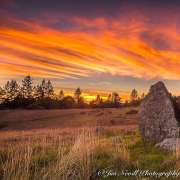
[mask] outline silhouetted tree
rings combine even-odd
[[[1,86],[0,88],[0,103],[1,105],[4,101],[5,97],[3,96],[5,96],[5,92],[3,88]]]
[[[136,89],[133,89],[130,95],[131,102],[136,101],[138,98],[138,93]]]
[[[114,92],[113,94],[112,92],[112,102],[115,107],[118,107],[120,104],[121,98],[120,98],[118,93]]]
[[[41,84],[38,84],[35,88],[35,98],[38,99],[43,99],[45,96],[44,91]]]
[[[18,84],[15,80],[10,80],[12,81],[8,81],[5,85],[4,89],[5,93],[5,100],[6,102],[10,102],[14,100],[19,94],[20,93],[19,89],[19,85]]]
[[[92,100],[88,105],[87,103],[83,97],[81,96],[82,92],[80,88],[77,88],[74,93],[74,98],[70,96],[64,96],[64,92],[61,90],[59,93],[58,98],[53,98],[55,97],[54,88],[50,80],[46,80],[44,79],[35,87],[34,88],[31,76],[26,76],[22,81],[22,83],[21,88],[15,80],[8,81],[2,89],[0,86],[0,108],[21,108],[38,109],[47,108],[45,109],[58,108],[84,108],[88,107],[99,108],[103,108],[120,107],[120,105],[122,105],[120,96],[115,92],[111,94],[108,95],[107,100],[103,101],[100,95],[97,95],[96,99]],[[130,95],[131,99],[131,101],[130,102],[126,101],[123,106],[138,105],[141,101],[143,97],[144,99],[144,92],[141,97],[141,98],[138,97],[138,93],[136,89],[133,89]]]
[[[47,89],[46,85],[46,81],[47,80],[43,79],[40,85],[41,89],[42,93],[41,91],[42,95],[41,93],[42,97],[43,99],[46,95],[46,87]]]
[[[47,95],[48,98],[53,96],[54,94],[54,89],[52,84],[50,80],[48,80],[47,84],[45,81],[45,87],[46,85],[45,92],[45,97]]]
[[[74,96],[77,103],[79,103],[80,98],[82,93],[80,88],[77,88],[75,91]]]
[[[26,76],[22,81],[22,86],[21,91],[23,98],[28,99],[32,99],[33,97],[33,85],[31,84],[33,84],[31,76]]]
[[[143,92],[141,96],[141,99],[144,99],[145,97],[145,93]]]
[[[89,103],[90,107],[94,108],[97,107],[96,102],[95,100],[91,100]]]
[[[59,93],[59,100],[62,100],[64,97],[64,93],[62,89]]]
[[[97,95],[96,100],[96,104],[100,104],[102,101],[101,97],[99,96],[101,95]]]
[[[130,95],[130,101],[129,105],[132,106],[137,106],[141,103],[142,99],[143,98],[138,97],[138,93],[136,89],[133,89]]]
[[[75,102],[74,98],[70,96],[67,96],[63,98],[62,103],[62,107],[65,108],[73,108],[75,106]]]
[[[38,84],[35,89],[35,95],[37,99],[50,98],[54,95],[54,89],[50,80],[47,81],[47,83],[45,79],[43,79],[41,83],[42,84]]]
[[[29,107],[34,108],[36,107],[39,108],[43,107],[42,108],[50,109],[53,108],[57,108],[59,107],[59,103],[57,99],[53,98],[54,96],[54,89],[52,84],[50,80],[46,81],[47,80],[43,79],[42,82],[35,87],[35,91],[34,95],[36,100],[33,104],[34,105]]]
[[[90,102],[90,106],[94,108],[98,108],[102,106],[103,105],[103,101],[100,95],[97,95],[95,100],[93,100]]]
[[[87,107],[87,103],[85,101],[83,97],[80,97],[78,101],[78,104],[75,106],[78,108],[83,108]]]
[[[112,102],[112,96],[113,95],[109,94],[107,100],[108,102]]]

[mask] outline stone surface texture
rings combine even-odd
[[[156,143],[156,147],[158,147],[165,150],[170,151],[175,151],[180,149],[180,138],[169,138],[165,139],[161,142],[157,144]]]
[[[140,127],[140,131],[142,135],[145,140],[150,140],[154,142],[160,142],[165,139],[170,138],[175,138],[179,137],[179,123],[178,121],[174,103],[170,94],[166,88],[163,82],[159,82],[153,85],[152,85],[149,91],[149,92],[142,102],[140,106],[139,117],[140,121],[139,122]]]

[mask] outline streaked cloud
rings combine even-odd
[[[25,21],[17,19],[12,19],[10,23],[14,26],[8,25],[2,25],[0,28],[0,49],[1,67],[4,67],[0,74],[5,73],[5,69],[13,73],[26,74],[28,73],[37,76],[43,76],[43,74],[50,77],[67,78],[78,78],[86,76],[91,76],[92,73],[110,73],[111,75],[130,76],[148,79],[152,78],[179,79],[180,75],[179,69],[180,65],[179,59],[180,55],[178,51],[180,47],[179,42],[179,34],[168,26],[164,32],[164,27],[149,28],[145,18],[145,20],[132,19],[131,21],[124,22],[118,21],[118,19],[111,20],[103,18],[91,19],[79,18],[75,18],[70,20],[77,24],[76,28],[71,27],[68,31],[42,25],[37,21]],[[87,31],[82,29],[94,29],[94,31]]]
[[[137,7],[142,7],[141,11],[135,7],[135,3],[119,3],[115,0],[112,1],[117,4],[117,6],[109,1],[89,2],[86,4],[82,1],[77,1],[75,7],[69,5],[63,0],[61,5],[55,0],[53,0],[54,5],[48,1],[44,1],[44,5],[39,1],[33,1],[30,4],[20,0],[3,0],[0,4],[3,7],[8,7],[9,12],[4,8],[0,8],[0,65],[1,69],[0,74],[0,79],[4,79],[20,77],[30,74],[38,79],[43,77],[52,79],[67,80],[84,80],[84,84],[93,84],[93,82],[85,82],[89,78],[96,79],[96,75],[103,77],[99,79],[99,84],[104,88],[108,88],[112,91],[117,89],[114,84],[103,79],[106,74],[112,77],[131,77],[133,82],[135,78],[145,81],[155,79],[180,80],[180,41],[179,22],[180,14],[177,7],[170,3],[150,3],[148,8],[148,1],[137,4]],[[33,6],[37,2],[37,7]],[[58,4],[56,8],[54,4]],[[18,11],[21,7],[22,11]],[[94,8],[94,13],[91,12]]]

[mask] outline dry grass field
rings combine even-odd
[[[69,110],[37,110],[33,111],[21,110],[12,110],[0,111],[0,121],[1,125],[0,138],[0,179],[5,180],[73,180],[123,179],[154,179],[154,177],[148,177],[129,176],[122,173],[125,172],[132,172],[138,169],[165,171],[179,167],[179,153],[168,153],[154,147],[151,143],[143,142],[138,130],[138,108],[124,108],[120,109],[91,109],[81,110],[77,109]],[[160,179],[167,179],[165,176]]]
[[[121,109],[77,109],[55,110],[4,110],[0,111],[0,130],[27,130],[43,128],[78,128],[82,127],[111,126],[120,126],[120,128],[126,129],[133,128],[137,127],[137,121],[138,117],[136,112],[131,114],[130,110],[136,110],[139,108],[123,108]]]

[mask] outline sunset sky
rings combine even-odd
[[[112,91],[117,91],[123,97],[127,97],[132,88],[136,88],[140,93],[146,92],[151,84],[159,80],[163,80],[171,91],[175,94],[180,94],[180,1],[167,0],[90,0],[0,0],[0,87],[9,79],[14,79],[21,81],[24,76],[30,74],[36,83],[43,78],[51,79],[56,88],[67,90],[70,94],[76,86],[84,89],[85,94],[88,98],[94,96],[98,93],[104,96]]]

